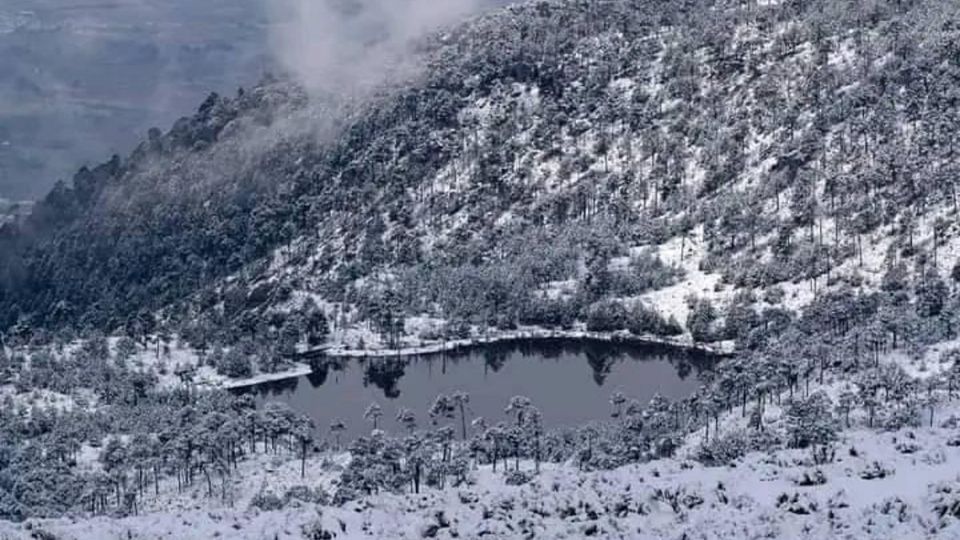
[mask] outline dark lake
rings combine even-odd
[[[259,384],[239,391],[253,394],[260,405],[273,400],[285,402],[298,412],[310,415],[323,435],[328,436],[330,423],[336,419],[346,423],[345,440],[370,433],[373,424],[363,419],[364,410],[375,401],[384,409],[379,428],[395,434],[406,433],[395,419],[398,408],[405,407],[415,412],[420,429],[429,426],[428,409],[438,394],[465,391],[471,396],[468,418],[483,417],[491,424],[506,419],[504,409],[512,396],[525,395],[540,409],[546,427],[576,425],[609,418],[612,411],[610,396],[618,391],[645,404],[657,393],[673,399],[687,397],[699,387],[699,373],[711,365],[713,359],[705,353],[655,345],[630,345],[588,340],[558,339],[533,339],[514,342],[479,346],[461,351],[400,358],[337,359],[319,358],[314,360],[314,372],[307,376]]]

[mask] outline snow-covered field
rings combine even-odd
[[[501,475],[484,466],[474,470],[470,484],[413,495],[380,494],[336,508],[295,501],[282,510],[263,512],[248,507],[252,495],[263,490],[281,494],[293,484],[330,489],[345,458],[312,461],[305,480],[299,480],[299,461],[284,462],[265,457],[246,463],[235,488],[234,507],[204,498],[205,486],[199,485],[181,495],[164,491],[159,498],[146,497],[146,515],[121,519],[100,518],[77,520],[32,521],[18,525],[0,522],[0,538],[69,538],[97,540],[107,538],[302,538],[321,529],[336,535],[312,538],[629,538],[633,539],[694,538],[836,538],[867,539],[960,538],[960,451],[957,427],[905,430],[888,434],[856,429],[843,434],[834,462],[815,466],[808,451],[794,450],[751,454],[726,467],[708,468],[686,460],[664,460],[602,472],[578,472],[574,465],[548,466],[526,486],[506,486]],[[960,412],[954,407],[940,412],[941,419]],[[533,464],[520,464],[529,472]]]
[[[282,497],[292,488],[303,486],[332,496],[350,456],[339,452],[309,458],[302,479],[299,459],[290,453],[258,454],[243,462],[225,485],[214,476],[212,497],[203,478],[181,491],[168,478],[155,496],[149,485],[138,516],[119,519],[104,517],[29,521],[22,524],[0,523],[0,539],[65,538],[82,540],[108,538],[239,538],[250,539],[295,538],[521,538],[730,539],[755,538],[822,539],[834,538],[869,539],[960,538],[960,402],[945,401],[936,407],[934,426],[887,432],[865,429],[865,410],[852,415],[853,428],[840,433],[832,461],[816,463],[810,450],[778,450],[751,453],[722,467],[706,467],[693,459],[703,443],[703,430],[691,432],[673,458],[597,472],[581,472],[575,463],[548,464],[525,486],[507,486],[502,472],[474,465],[466,484],[440,490],[425,488],[421,494],[378,494],[338,507],[293,499],[280,510],[261,511],[251,503],[260,493]],[[720,437],[746,428],[747,419],[737,406],[719,418]],[[771,402],[765,409],[763,423],[767,431],[783,436],[786,426],[782,408]],[[830,377],[822,386],[815,383],[810,391],[823,391],[834,400],[846,381]],[[522,461],[521,469],[532,473],[534,464]]]
[[[158,355],[151,350],[141,351],[127,361],[134,369],[152,370],[158,373],[160,388],[171,388],[183,383],[177,373],[183,369],[192,369],[193,385],[209,388],[233,388],[253,385],[269,381],[302,376],[311,372],[310,366],[302,363],[292,363],[288,368],[275,373],[257,373],[250,377],[242,379],[233,379],[217,373],[216,369],[203,361],[197,352],[184,345],[182,346],[176,342]],[[110,338],[111,350],[115,350],[117,338]]]

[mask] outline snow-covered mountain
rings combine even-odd
[[[542,332],[652,339],[729,349],[690,399],[636,404],[619,395],[616,421],[546,434],[522,398],[510,403],[516,423],[473,426],[467,444],[453,444],[449,429],[418,431],[411,415],[408,438],[377,433],[352,446],[349,461],[327,463],[337,482],[248,501],[255,508],[278,512],[248,526],[296,523],[294,534],[388,537],[400,512],[429,514],[422,530],[403,524],[403,534],[451,535],[451,513],[473,534],[633,537],[637,528],[706,537],[936,536],[956,531],[955,481],[934,482],[956,458],[955,388],[960,384],[960,237],[955,147],[960,3],[948,2],[546,0],[503,9],[414,42],[402,62],[384,62],[376,83],[348,96],[277,77],[230,97],[213,95],[166,133],[153,130],[131,155],[78,171],[70,185],[60,183],[23,223],[0,228],[0,324],[13,362],[0,363],[0,382],[53,400],[77,382],[95,396],[70,397],[75,409],[47,421],[43,413],[9,413],[10,459],[0,478],[0,514],[16,517],[135,511],[144,503],[144,467],[151,467],[157,501],[161,483],[231,501],[229,489],[246,482],[237,462],[289,451],[272,467],[306,471],[311,440],[305,422],[279,407],[256,411],[250,401],[192,390],[197,370],[161,367],[161,347],[175,340],[183,363],[236,378],[277,370],[278,359],[309,347],[341,354],[382,354]],[[491,472],[510,450],[512,459],[559,469],[555,476]],[[641,485],[634,475],[654,478],[665,471],[682,489]],[[44,466],[71,480],[50,487],[35,478]],[[750,513],[747,530],[725,519],[730,508]],[[152,528],[156,515],[103,527]],[[305,496],[317,519],[289,509]],[[612,492],[641,493],[618,510]],[[490,481],[479,498],[458,488]],[[103,445],[90,471],[82,458]],[[546,506],[523,506],[533,493]]]
[[[60,185],[39,205],[31,222],[12,241],[25,256],[8,258],[6,273],[15,277],[0,300],[5,327],[22,319],[38,326],[85,323],[100,326],[185,301],[212,318],[232,320],[307,296],[355,310],[359,319],[391,289],[391,311],[487,326],[585,319],[590,306],[605,298],[642,297],[661,315],[685,322],[691,293],[725,303],[745,289],[792,310],[840,286],[876,290],[888,273],[905,265],[903,278],[953,270],[956,244],[953,137],[955,70],[952,53],[951,3],[873,4],[867,9],[817,2],[743,5],[718,1],[656,8],[645,2],[564,2],[512,7],[434,37],[420,47],[425,68],[358,104],[318,100],[289,81],[267,81],[237,97],[210,96],[194,117],[181,120],[167,134],[154,133],[129,157],[77,172],[72,185]],[[248,306],[228,300],[253,296]],[[677,270],[662,278],[663,265]]]
[[[285,8],[310,4],[294,0],[244,0],[192,2],[185,0],[139,0],[92,2],[81,0],[5,0],[0,7],[0,99],[0,196],[18,199],[41,199],[59,179],[66,179],[82,164],[95,163],[113,153],[127,154],[152,126],[165,126],[200,102],[210,91],[233,92],[239,86],[254,82],[265,72],[278,70],[279,51],[273,42],[286,22]],[[503,0],[457,1],[479,7],[504,4]],[[376,8],[380,0],[366,2]]]

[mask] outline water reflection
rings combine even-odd
[[[345,438],[366,434],[370,427],[361,416],[369,403],[378,402],[384,409],[383,429],[399,433],[403,429],[395,420],[397,410],[402,407],[414,411],[422,426],[426,421],[428,407],[438,394],[464,390],[471,395],[471,416],[496,421],[503,417],[503,410],[510,398],[516,395],[526,395],[541,409],[546,426],[580,424],[608,417],[610,413],[609,397],[616,391],[645,403],[657,393],[673,399],[686,397],[699,386],[699,375],[711,364],[711,359],[702,353],[659,346],[630,346],[603,342],[551,339],[492,345],[434,355],[405,358],[347,359],[318,358],[313,361],[313,373],[304,377],[266,383],[241,391],[253,393],[259,403],[282,399],[297,411],[311,415],[319,426],[327,426],[335,418],[345,422]]]
[[[483,355],[485,370],[485,374],[489,371],[496,373],[500,371],[506,363],[507,357],[507,351],[499,347],[494,346],[483,351]],[[523,356],[529,356],[529,353],[523,349],[519,349]]]
[[[383,391],[385,397],[391,399],[397,399],[400,395],[400,391],[398,387],[399,380],[403,377],[407,363],[406,359],[394,358],[389,359],[379,359],[367,360],[367,366],[364,371],[363,386],[366,387],[372,384]]]

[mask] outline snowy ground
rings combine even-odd
[[[947,371],[953,364],[944,357],[944,352],[960,349],[960,338],[931,345],[925,350],[920,358],[913,358],[902,349],[893,350],[881,357],[882,361],[899,364],[910,377],[914,378],[925,379],[932,376],[936,376]]]
[[[210,388],[233,388],[253,385],[269,381],[296,377],[311,373],[311,367],[302,363],[294,363],[287,369],[274,373],[257,373],[252,377],[241,379],[232,379],[218,373],[214,368],[203,361],[197,351],[174,341],[169,347],[157,354],[153,347],[139,352],[126,362],[134,369],[152,370],[159,375],[159,387],[170,388],[183,384],[177,374],[181,368],[193,369],[193,382],[198,386]],[[109,338],[111,350],[115,350],[117,338]]]
[[[62,538],[90,539],[111,538],[302,538],[321,529],[336,534],[335,538],[633,538],[637,539],[846,538],[855,539],[960,538],[960,403],[950,401],[937,408],[935,427],[885,432],[864,429],[863,410],[851,416],[855,428],[841,433],[834,461],[816,465],[808,449],[752,453],[726,466],[709,468],[692,460],[704,438],[702,429],[689,435],[674,458],[609,471],[581,473],[574,464],[545,465],[541,474],[525,486],[506,486],[502,475],[485,466],[473,468],[469,484],[412,495],[380,494],[336,508],[294,500],[281,510],[263,512],[250,506],[255,495],[269,493],[282,497],[291,487],[302,486],[332,494],[349,456],[337,453],[309,460],[302,479],[299,460],[288,452],[276,455],[256,454],[224,483],[213,476],[213,497],[203,477],[182,491],[167,477],[156,496],[149,485],[141,504],[141,516],[118,519],[104,517],[31,521],[23,524],[0,523],[0,539],[45,538],[40,531]],[[745,429],[746,419],[738,407],[720,417],[720,434]],[[765,409],[764,424],[767,430],[783,432],[782,408],[771,402]],[[829,377],[823,386],[814,383],[812,390],[825,391],[835,402],[846,381]],[[930,348],[928,363],[939,364],[939,356],[956,343],[946,343]],[[525,462],[522,467],[529,472],[534,466]]]
[[[704,273],[699,266],[705,254],[703,238],[703,227],[699,226],[685,241],[677,237],[657,247],[657,254],[665,264],[674,266],[683,270],[684,274],[681,280],[673,285],[644,294],[640,298],[648,305],[653,307],[664,317],[673,317],[682,324],[686,321],[689,314],[687,299],[691,295],[721,303],[731,294],[717,289],[721,275]]]
[[[73,392],[73,395],[67,395],[43,389],[36,389],[22,393],[18,393],[16,387],[10,383],[6,385],[0,385],[0,403],[8,402],[14,406],[28,409],[35,407],[47,410],[59,410],[63,411],[72,410],[77,406],[78,398],[88,406],[96,404],[96,396],[91,392],[85,389],[79,389]]]
[[[261,471],[236,485],[238,495],[233,508],[206,499],[202,482],[181,496],[166,490],[158,500],[146,500],[150,514],[118,520],[108,519],[34,521],[19,525],[0,523],[0,538],[29,538],[40,529],[62,538],[90,539],[115,538],[304,538],[304,526],[319,526],[341,538],[420,538],[433,535],[439,538],[658,538],[850,538],[855,539],[960,538],[960,520],[948,513],[941,518],[935,509],[938,504],[956,504],[960,497],[960,447],[950,445],[958,433],[957,428],[927,428],[889,433],[855,430],[844,434],[834,462],[816,467],[807,451],[795,450],[752,454],[726,467],[709,468],[684,460],[665,460],[603,472],[581,473],[569,465],[546,466],[540,476],[526,486],[505,486],[501,475],[485,467],[474,470],[472,484],[413,495],[382,494],[337,508],[297,502],[280,511],[261,512],[247,508],[251,496],[262,489],[282,494],[288,486],[299,484],[328,488],[335,479],[339,463],[312,462],[306,480],[300,481],[298,461],[278,462],[262,456],[244,468]],[[941,419],[958,412],[956,407],[941,412]],[[880,471],[887,473],[882,477],[870,478]]]

